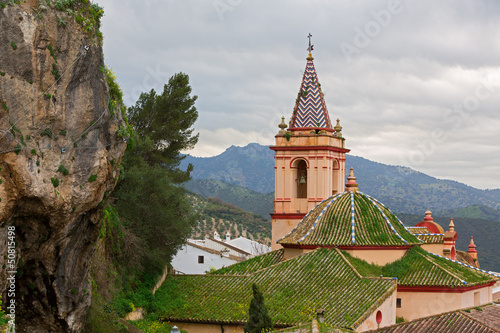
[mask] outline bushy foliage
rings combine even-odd
[[[51,6],[57,10],[61,11],[73,17],[78,24],[80,24],[84,31],[90,34],[92,37],[97,36],[102,41],[102,34],[98,31],[100,26],[100,20],[104,14],[103,8],[98,5],[99,4],[92,3],[88,0],[46,0],[46,5]],[[40,10],[48,8],[41,2],[40,3]],[[66,26],[65,22],[62,26]]]
[[[146,316],[146,318],[138,321],[134,321],[133,324],[144,332],[147,333],[170,333],[172,329],[172,324],[165,322],[160,321],[154,316]],[[179,330],[183,333],[187,333],[185,330]]]
[[[0,296],[0,328],[4,325],[8,323],[8,319],[7,319],[6,315],[1,306],[2,306],[2,302],[1,295]]]
[[[197,135],[192,136],[192,125],[198,115],[193,105],[195,98],[189,96],[191,91],[187,75],[179,74],[171,78],[162,95],[158,95],[153,91],[149,94],[141,95],[142,100],[149,100],[145,105],[138,102],[131,113],[135,119],[154,119],[150,128],[143,126],[133,132],[125,114],[126,108],[121,110],[127,125],[121,131],[123,136],[137,143],[133,146],[129,146],[120,164],[120,176],[114,191],[111,195],[110,203],[106,206],[99,235],[104,242],[106,255],[111,258],[112,270],[115,274],[114,296],[105,302],[104,308],[118,316],[123,316],[137,307],[144,307],[149,313],[159,306],[158,298],[153,295],[151,290],[177,250],[184,244],[195,222],[195,216],[184,189],[177,184],[189,179],[189,170],[179,170],[180,150],[190,148],[197,142]],[[110,96],[110,105],[123,105],[123,94],[116,81],[116,77],[110,68],[100,70],[106,75]],[[145,332],[163,332],[167,325],[147,325],[151,326]],[[97,175],[91,175],[88,181],[94,181]],[[97,303],[95,313],[100,313]],[[191,100],[185,104],[179,101]],[[102,332],[96,329],[88,332]],[[152,110],[148,103],[155,106]]]
[[[111,311],[99,293],[98,286],[92,280],[92,298],[91,305],[87,313],[85,328],[85,332],[92,333],[107,333],[109,332],[124,333],[129,331],[123,324],[119,323],[119,317],[116,312]]]
[[[114,195],[117,199],[115,206],[125,227],[142,240],[147,252],[142,262],[143,267],[161,272],[172,257],[185,241],[190,232],[195,220],[191,212],[191,207],[185,196],[185,190],[181,187],[174,185],[167,170],[161,165],[151,166],[138,155],[133,152],[124,159],[125,170]],[[138,140],[136,149],[141,150],[143,146],[148,144],[148,140]]]
[[[244,333],[254,333],[271,332],[273,329],[272,323],[265,304],[263,295],[258,289],[257,285],[254,283],[252,286],[253,293],[253,297],[250,304],[249,311],[249,318],[247,322],[244,327]]]

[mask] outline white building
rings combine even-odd
[[[271,248],[258,242],[242,237],[231,240],[229,232],[226,235],[226,239],[222,240],[216,230],[213,238],[208,236],[203,240],[188,239],[186,245],[180,250],[176,254],[171,263],[175,271],[180,274],[202,274],[213,269],[219,269],[250,258],[254,256],[269,252]]]
[[[243,260],[243,259],[215,250],[209,249],[188,241],[188,243],[181,249],[180,249],[172,260],[171,264],[175,271],[180,274],[203,274],[212,269],[217,269],[228,266]]]
[[[253,240],[244,237],[240,237],[227,241],[226,242],[226,243],[239,248],[246,251],[250,253],[252,257],[255,256],[267,253],[271,251],[271,247]]]

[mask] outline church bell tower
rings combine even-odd
[[[316,71],[314,66],[312,54],[313,46],[308,35],[309,43],[307,62],[300,88],[289,124],[287,125],[284,117],[279,125],[280,131],[275,137],[275,146],[270,147],[275,153],[275,191],[274,210],[271,214],[272,220],[272,250],[282,247],[276,242],[293,230],[306,214],[319,203],[323,200],[333,195],[344,191],[345,183],[345,154],[350,151],[343,146],[345,140],[342,136],[340,123],[337,118],[336,126],[332,126]]]

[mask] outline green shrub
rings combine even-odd
[[[1,294],[0,296],[0,327],[8,323],[8,320],[5,313],[2,309],[2,303]],[[1,202],[1,198],[0,200]]]
[[[42,136],[40,137],[47,136],[52,138],[53,135],[50,129],[48,128],[47,128],[43,130],[40,135]]]
[[[64,175],[68,175],[69,173],[68,169],[66,169],[64,165],[61,164],[57,170],[57,172],[61,172]]]
[[[53,68],[52,73],[57,81],[58,79],[59,81],[60,77],[61,77],[57,68],[57,64],[55,63],[53,63],[52,68]]]
[[[52,176],[51,181],[54,187],[55,188],[59,186],[59,180],[55,178],[54,179]]]
[[[17,155],[20,153],[21,149],[21,144],[17,144],[14,149],[14,151],[16,154]]]
[[[92,174],[88,179],[88,182],[93,182],[97,180],[97,176],[96,174]]]

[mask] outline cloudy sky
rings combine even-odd
[[[159,91],[171,75],[181,71],[189,75],[194,94],[198,95],[197,108],[200,115],[195,127],[200,134],[199,144],[190,153],[195,156],[211,156],[219,154],[231,145],[242,146],[252,142],[269,145],[273,144],[281,116],[290,117],[306,63],[307,33],[313,34],[315,64],[331,118],[340,118],[346,143],[352,154],[382,163],[407,166],[439,178],[453,179],[480,188],[500,188],[500,2],[496,0],[387,1],[317,0],[299,1],[221,0],[99,0],[105,11],[103,21],[104,51],[107,64],[114,69],[125,94],[126,103],[132,106],[141,92],[153,89]]]

